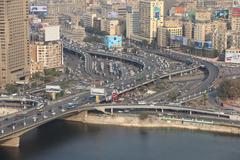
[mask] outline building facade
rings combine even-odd
[[[164,1],[160,0],[141,0],[139,6],[140,20],[139,18],[140,24],[140,36],[146,39],[148,39],[148,42],[151,43],[153,39],[157,37],[157,28],[164,25]]]
[[[29,54],[29,49],[28,26],[28,0],[0,0],[0,31],[1,29],[0,36],[0,88],[4,87],[8,83],[13,83],[19,81],[26,81],[29,74],[29,67],[30,63]]]
[[[60,68],[63,64],[63,47],[61,42],[57,41],[54,41],[50,42],[36,42],[30,45],[31,51],[31,74],[44,71],[44,69]]]

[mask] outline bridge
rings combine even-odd
[[[113,114],[115,111],[127,109],[128,110],[143,110],[161,112],[166,112],[171,111],[175,112],[186,113],[190,115],[202,116],[203,115],[211,118],[218,119],[218,118],[226,124],[230,124],[239,125],[233,115],[231,115],[217,111],[213,111],[193,109],[180,106],[160,105],[112,105],[114,104],[108,105],[85,105],[90,102],[86,98],[90,93],[85,93],[79,96],[80,99],[72,104],[74,106],[69,106],[69,103],[72,103],[72,97],[77,96],[77,95],[73,95],[65,98],[54,103],[47,105],[44,107],[34,107],[30,109],[26,112],[22,112],[10,116],[4,117],[0,120],[0,145],[5,146],[19,146],[20,138],[23,134],[37,127],[56,119],[63,118],[81,113],[86,111],[95,110],[101,111],[102,113],[109,114]],[[64,41],[64,48],[70,51],[74,52],[78,54],[85,54],[85,68],[87,72],[91,72],[89,66],[91,60],[88,54],[94,56],[98,56],[115,59],[131,63],[141,68],[142,71],[136,75],[125,80],[119,80],[113,83],[118,86],[124,81],[125,84],[131,84],[138,79],[143,79],[133,86],[131,86],[123,90],[119,91],[119,95],[129,91],[141,86],[154,82],[158,79],[165,78],[170,78],[173,76],[193,71],[201,67],[205,68],[208,75],[204,82],[197,90],[201,92],[209,91],[213,84],[218,74],[218,70],[215,66],[210,63],[189,57],[180,56],[174,53],[168,54],[155,53],[165,57],[170,58],[187,63],[190,61],[191,65],[186,69],[160,75],[157,77],[152,77],[148,80],[145,76],[149,74],[151,75],[155,69],[155,65],[141,57],[131,56],[123,54],[118,54],[106,53],[95,51],[87,51],[83,50],[76,44],[71,44]],[[9,97],[3,101],[9,103]],[[40,102],[35,104],[41,104]],[[196,94],[196,90],[194,93]]]
[[[18,147],[19,145],[21,135],[37,127],[54,120],[67,117],[78,114],[82,112],[90,111],[91,110],[95,110],[100,111],[105,114],[112,114],[117,111],[122,110],[130,110],[131,112],[138,111],[141,109],[145,111],[150,111],[162,113],[167,112],[174,112],[183,113],[191,115],[202,116],[215,119],[219,118],[223,123],[230,124],[239,125],[239,121],[235,121],[234,116],[232,115],[217,111],[203,110],[196,109],[178,106],[162,105],[133,105],[135,104],[129,105],[115,105],[111,104],[99,105],[94,104],[90,105],[84,105],[81,99],[76,103],[74,107],[70,107],[64,103],[68,102],[72,102],[69,100],[63,103],[61,102],[50,106],[46,106],[42,109],[36,109],[30,110],[26,113],[17,114],[14,116],[10,116],[0,121],[1,126],[0,127],[0,145],[5,146],[13,146]]]
[[[109,59],[125,61],[126,63],[130,63],[141,68],[142,71],[134,76],[129,77],[125,80],[118,80],[114,82],[115,86],[120,86],[124,81],[124,84],[129,84],[130,87],[125,88],[125,89],[118,92],[118,94],[122,94],[130,91],[140,87],[154,82],[158,79],[170,78],[170,81],[173,76],[180,75],[182,76],[185,73],[190,73],[197,69],[202,68],[206,69],[207,77],[202,84],[191,93],[186,96],[178,98],[177,103],[183,103],[199,97],[203,95],[202,93],[208,92],[212,86],[212,82],[213,83],[217,77],[218,73],[218,68],[211,64],[211,63],[196,59],[192,59],[192,57],[183,55],[184,56],[180,56],[176,53],[166,54],[151,51],[151,53],[157,54],[164,57],[185,63],[191,63],[186,69],[180,70],[176,70],[169,73],[163,73],[159,75],[153,75],[156,69],[156,68],[153,64],[142,57],[137,57],[132,55],[120,54],[114,54],[110,52],[89,51],[82,49],[79,44],[75,43],[71,43],[64,40],[64,48],[69,51],[82,55],[84,55],[85,59],[85,68],[87,68],[87,72],[91,72],[89,68],[92,62],[86,62],[90,59],[89,55],[103,57]],[[151,75],[149,79],[145,76]],[[134,83],[136,84],[134,86],[130,85]],[[110,92],[112,90],[107,90]]]

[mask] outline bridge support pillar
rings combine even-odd
[[[162,108],[161,110],[162,114],[164,111]]]
[[[56,100],[56,93],[50,93],[51,98],[52,100]]]
[[[111,108],[111,115],[113,115],[113,108]]]
[[[192,111],[190,111],[189,114],[192,115]]]
[[[10,139],[3,142],[0,142],[0,146],[7,147],[15,147],[15,148],[19,147],[20,143],[20,137],[16,137],[11,139]]]
[[[171,80],[172,79],[172,75],[170,74],[169,76],[169,80]]]
[[[180,74],[181,78],[183,76],[183,72],[181,72]]]

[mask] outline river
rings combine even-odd
[[[236,136],[194,131],[162,128],[129,128],[113,126],[89,125],[63,121],[54,121],[29,132],[22,136],[20,149],[14,149],[0,148],[0,160],[129,160],[195,160],[240,160],[240,137]]]

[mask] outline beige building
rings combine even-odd
[[[102,19],[101,22],[101,31],[105,31],[110,35],[117,35],[121,34],[119,32],[119,20],[115,19]]]
[[[158,29],[158,35],[157,37],[158,47],[164,47],[171,46],[175,46],[174,40],[176,36],[182,36],[182,28],[181,26],[171,27],[160,26]]]
[[[235,33],[237,32],[233,32],[232,35],[232,47],[236,48],[240,48],[240,32]]]
[[[160,0],[141,0],[139,6],[140,20],[139,18],[140,24],[140,32],[139,36],[151,43],[153,39],[157,37],[157,28],[164,25],[164,1]]]
[[[183,36],[187,38],[187,39],[191,41],[193,37],[193,23],[190,21],[186,21],[184,22],[183,23]]]
[[[194,41],[196,42],[200,42],[204,44],[206,40],[207,41],[211,39],[211,38],[207,36],[211,35],[211,29],[212,31],[211,24],[212,23],[196,23],[194,26]]]
[[[35,43],[30,45],[31,59],[31,74],[38,72],[42,72],[45,69],[58,68],[62,67],[63,63],[63,50],[62,43],[58,41],[52,41],[50,42],[35,42]]]
[[[25,80],[29,75],[29,67],[30,63],[29,54],[29,50],[28,27],[28,0],[0,0],[0,31],[1,29],[0,36],[0,88],[4,87],[7,84]]]
[[[127,0],[127,5],[134,7],[132,8],[135,9],[139,9],[139,1],[141,0]]]
[[[231,23],[232,27],[232,30],[236,32],[240,32],[240,8],[239,10],[235,9],[236,10],[238,11],[235,11],[232,15],[232,19]]]
[[[226,48],[227,50],[227,24],[224,22],[220,21],[216,21],[213,25],[212,43],[213,48],[221,52],[223,52]]]

